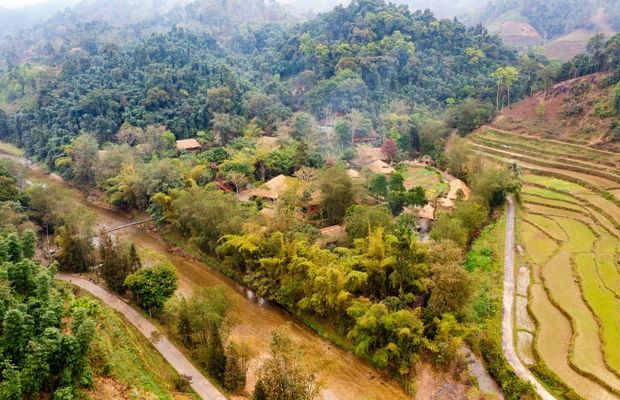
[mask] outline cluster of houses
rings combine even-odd
[[[302,211],[305,215],[317,215],[320,211],[320,191],[313,185],[296,177],[279,175],[258,186],[241,191],[237,195],[240,201],[246,202],[260,199],[263,203],[263,207],[260,213],[267,217],[273,217],[275,213],[275,204],[286,192],[292,189],[297,190],[300,195],[304,195]],[[418,214],[419,220],[418,230],[423,237],[429,231],[437,211],[453,211],[457,200],[462,199],[466,200],[471,196],[471,191],[464,182],[447,174],[442,175],[449,185],[449,189],[445,197],[441,197],[423,207],[410,208],[406,211]],[[356,157],[350,161],[351,168],[347,170],[348,175],[355,181],[359,180],[366,174],[382,174],[388,176],[396,170],[388,162],[388,157],[382,152],[381,148],[369,145],[363,140],[356,147]],[[337,242],[346,236],[345,227],[338,225],[321,228],[323,242],[327,244]],[[176,147],[179,152],[187,152],[200,151],[202,147],[199,142],[194,139],[185,139],[176,141]],[[416,160],[407,162],[410,166],[421,167],[434,167],[434,162],[428,155]],[[220,182],[223,190],[230,191],[224,182]]]

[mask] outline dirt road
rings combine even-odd
[[[518,357],[515,349],[514,332],[514,318],[515,280],[514,260],[515,212],[514,202],[512,198],[508,197],[508,203],[506,227],[505,247],[504,281],[503,304],[502,329],[502,346],[504,354],[508,362],[519,377],[531,383],[534,387],[537,394],[544,400],[555,400],[555,397],[550,394],[536,379],[533,375],[524,365]]]
[[[119,312],[139,331],[149,340],[159,352],[172,366],[180,375],[185,375],[191,377],[191,386],[202,399],[209,400],[224,400],[227,398],[210,382],[198,370],[166,337],[162,335],[159,329],[122,300],[101,287],[88,280],[76,275],[58,274],[55,279],[69,282],[87,291],[95,296],[107,305]]]

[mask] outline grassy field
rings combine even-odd
[[[509,163],[511,158],[517,161],[523,169],[522,211],[518,225],[518,242],[525,250],[524,263],[530,266],[533,276],[529,289],[529,309],[537,325],[531,352],[537,363],[532,368],[546,385],[558,378],[584,399],[620,398],[620,271],[616,261],[620,253],[620,189],[615,182],[620,175],[620,155],[580,146],[487,130],[475,134],[473,139],[476,152],[497,162]],[[551,384],[551,388],[559,398],[572,398],[561,386]],[[518,344],[527,347],[527,343]]]
[[[23,150],[20,149],[16,147],[11,144],[4,142],[0,142],[0,152],[11,155],[20,157],[24,154]]]

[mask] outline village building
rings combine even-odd
[[[289,190],[293,188],[297,188],[298,194],[302,196],[302,211],[307,214],[315,214],[319,212],[320,196],[320,192],[314,188],[297,178],[283,175],[278,175],[260,186],[242,191],[237,196],[240,201],[250,201],[259,198],[267,202],[267,207],[277,202],[280,197]]]
[[[177,140],[176,143],[176,149],[181,152],[186,151],[184,152],[200,151],[202,148],[201,144],[195,139],[183,139],[181,140]]]
[[[433,167],[436,166],[436,162],[428,155],[425,155],[418,159],[418,163],[421,165],[425,166],[429,166]]]
[[[356,146],[356,156],[352,161],[351,159],[351,164],[360,169],[364,167],[377,160],[388,161],[388,157],[383,153],[380,147],[373,147],[364,145]]]
[[[455,178],[449,181],[449,190],[447,196],[438,200],[439,209],[447,211],[452,211],[456,205],[456,201],[460,199],[464,200],[468,200],[471,195],[471,191],[463,181]]]
[[[385,162],[381,160],[376,160],[365,167],[374,174],[380,174],[389,175],[394,172],[395,172],[395,169]]]
[[[320,229],[321,235],[321,244],[326,245],[337,243],[345,239],[347,234],[345,228],[340,225],[335,225]]]
[[[357,170],[353,169],[349,169],[346,171],[350,178],[354,180],[356,180],[360,178],[360,174]]]
[[[380,143],[380,138],[376,131],[372,130],[363,135],[361,135],[356,132],[353,133],[352,138],[352,142],[357,145],[361,144],[368,145],[376,145]]]

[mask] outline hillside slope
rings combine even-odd
[[[491,125],[500,129],[526,135],[549,139],[561,140],[612,151],[620,151],[620,119],[617,113],[617,105],[614,99],[620,89],[613,85],[607,86],[606,74],[594,74],[559,83],[547,90],[535,94],[515,104],[498,115]]]
[[[517,295],[514,304],[517,333],[515,340],[519,357],[557,399],[620,399],[620,338],[617,327],[620,310],[620,273],[616,262],[620,253],[620,159],[617,108],[620,86],[605,85],[610,81],[605,74],[595,74],[564,82],[514,105],[500,114],[489,126],[484,126],[468,137],[472,149],[478,156],[494,163],[519,169],[522,181],[517,227],[518,258]],[[612,108],[612,93],[616,100]]]
[[[509,46],[521,49],[526,49],[535,45],[543,45],[545,56],[567,60],[585,51],[589,39],[599,33],[609,36],[620,30],[620,5],[617,0],[553,0],[549,1],[535,0],[496,0],[490,2],[486,8],[476,16],[470,16],[468,22],[472,23],[477,22],[481,23],[491,31],[498,34]]]

